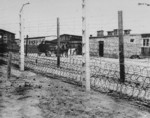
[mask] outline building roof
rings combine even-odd
[[[47,41],[51,41],[55,39],[56,39],[57,36],[53,35],[51,36],[49,36],[45,37],[46,42]]]
[[[141,34],[142,38],[149,37],[150,37],[150,33],[144,33],[146,34]]]
[[[60,35],[60,37],[65,36],[70,36],[72,42],[73,41],[78,41],[76,40],[80,41],[81,40],[82,42],[82,36],[76,35],[65,34],[61,34],[63,35]],[[55,40],[51,40],[51,42],[57,42],[57,39],[53,39]],[[77,38],[79,39],[74,39]]]
[[[79,35],[67,34],[63,34],[59,36],[65,36],[63,35],[68,36],[79,37],[83,37]]]
[[[117,35],[109,35],[111,36],[107,35],[103,35],[105,36],[90,36],[89,39],[104,38],[111,37],[120,37]],[[129,34],[127,35],[123,35],[126,36],[139,36],[143,35],[144,36],[145,35],[146,37],[146,34],[142,35],[144,34]],[[150,37],[150,36],[149,35],[149,37]]]
[[[2,29],[0,29],[0,32],[5,32],[10,33],[15,35],[16,34],[9,31]]]
[[[45,36],[42,36],[38,37],[28,37],[28,39],[38,39],[45,38]],[[25,39],[27,39],[26,37]]]
[[[52,36],[46,36],[32,37],[27,38],[30,39],[39,39],[43,38],[47,41],[53,42],[57,42],[57,37],[54,35],[50,35]],[[66,36],[70,36],[70,37],[72,41],[76,41],[78,39],[78,40],[82,40],[82,36],[69,34],[63,34],[59,36],[61,37]],[[18,40],[20,39],[16,39],[14,40]],[[26,37],[25,39],[27,39]],[[75,39],[76,37],[77,39]]]

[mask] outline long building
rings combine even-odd
[[[76,35],[67,34],[64,34],[60,35],[60,47],[65,44],[68,43],[70,44],[70,48],[77,48],[78,46],[78,45],[82,44],[82,36]],[[48,41],[46,42],[53,43],[57,44],[57,39],[55,39],[51,41]]]
[[[43,36],[39,37],[31,37],[25,38],[24,42],[25,46],[25,51],[27,47],[27,52],[32,53],[37,53],[38,49],[37,51],[37,46],[41,43],[45,43],[51,45],[57,45],[57,37],[55,36]],[[64,45],[68,43],[70,44],[70,48],[76,48],[80,45],[82,44],[82,36],[76,35],[67,34],[64,34],[60,35],[60,48],[63,44]],[[17,44],[19,45],[20,43],[19,39],[16,39]]]
[[[29,45],[33,45],[31,46],[35,45],[34,46],[38,45],[43,41],[47,43],[50,43],[57,44],[57,40],[56,36],[43,36],[39,37],[31,37],[25,38],[24,42],[25,46],[26,44]],[[60,35],[60,46],[61,46],[67,43],[70,43],[71,47],[71,48],[75,48],[80,44],[82,43],[82,36],[76,35],[67,34],[64,34]],[[19,39],[16,39],[16,41],[18,44],[19,46]]]
[[[118,29],[114,29],[113,31],[108,31],[106,36],[105,34],[104,36],[104,32],[103,30],[97,31],[97,36],[90,36],[90,54],[93,56],[109,57],[118,58],[119,54],[119,44]],[[130,58],[130,57],[135,55],[142,56],[150,56],[150,34],[131,34],[130,31],[132,30],[128,29],[130,30],[124,30],[123,38],[124,40],[124,53],[125,57]]]

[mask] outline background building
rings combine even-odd
[[[61,35],[60,36],[60,48],[62,45],[66,45],[64,44],[69,43],[70,44],[70,48],[77,48],[78,46],[78,45],[82,44],[82,36],[77,35],[63,34]],[[55,39],[51,41],[46,41],[49,42],[57,44],[57,39]]]
[[[6,52],[10,49],[13,49],[15,42],[15,34],[11,32],[1,29],[0,30],[0,53],[2,53]]]
[[[52,46],[56,46],[57,44],[57,40],[56,36],[44,36],[40,37],[31,37],[25,38],[24,42],[25,46],[25,51],[27,51],[29,53],[37,53],[38,51],[37,46],[41,43],[47,44],[51,46],[52,44]],[[82,45],[82,36],[74,35],[67,34],[64,34],[60,35],[60,47],[61,47],[66,44],[69,43],[69,48],[77,48]],[[17,44],[19,45],[20,43],[19,44],[19,39],[16,39]],[[82,49],[81,51],[78,52],[81,53]]]
[[[119,42],[118,31],[119,30],[115,29],[113,31],[109,31],[108,30],[107,35],[104,35],[104,31],[103,30],[97,31],[97,36],[93,37],[94,36],[90,36],[90,54],[93,56],[109,57],[118,58],[119,54]],[[129,30],[124,30],[124,55],[129,58],[134,55],[145,56],[150,56],[150,44],[149,42],[150,38],[150,34],[130,34],[130,30],[131,32],[130,28]]]

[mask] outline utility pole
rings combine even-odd
[[[20,15],[19,13],[20,21],[20,70],[23,71],[24,71],[24,23],[23,10],[24,6],[29,4],[30,3],[27,3],[23,4],[20,10]]]
[[[26,37],[26,55],[25,55],[27,58],[28,48],[28,34]]]
[[[123,33],[123,22],[122,11],[118,11],[118,22],[119,36],[119,57],[120,71],[120,82],[123,83],[125,82],[125,73],[124,58],[124,48]]]
[[[57,67],[60,67],[60,27],[59,18],[57,18]]]
[[[88,27],[88,23],[87,25],[88,21],[88,18],[86,17],[87,15],[87,6],[88,0],[82,0],[82,51],[83,61],[82,65],[83,71],[83,80],[87,81],[86,82],[86,91],[90,91],[90,67],[89,63],[90,59],[89,52],[89,38]]]

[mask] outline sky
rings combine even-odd
[[[31,4],[24,6],[23,10],[24,16],[24,29],[25,35],[29,35],[29,37],[36,36],[56,35],[57,33],[56,27],[57,25],[56,19],[59,17],[60,23],[60,34],[64,34],[65,33],[81,35],[82,31],[82,19],[81,21],[82,15],[82,0],[1,0],[0,7],[0,29],[4,29],[15,33],[17,39],[19,36],[19,12],[23,4],[28,2]],[[142,5],[139,6],[138,3],[149,3],[150,5],[150,0],[87,0],[88,2],[87,11],[87,15],[89,27],[88,26],[89,34],[96,35],[97,30],[104,30],[105,34],[107,34],[107,31],[110,31],[118,28],[118,11],[121,10],[123,11],[123,28],[126,29],[131,29],[131,33],[136,34],[146,33],[150,33],[150,6]]]

